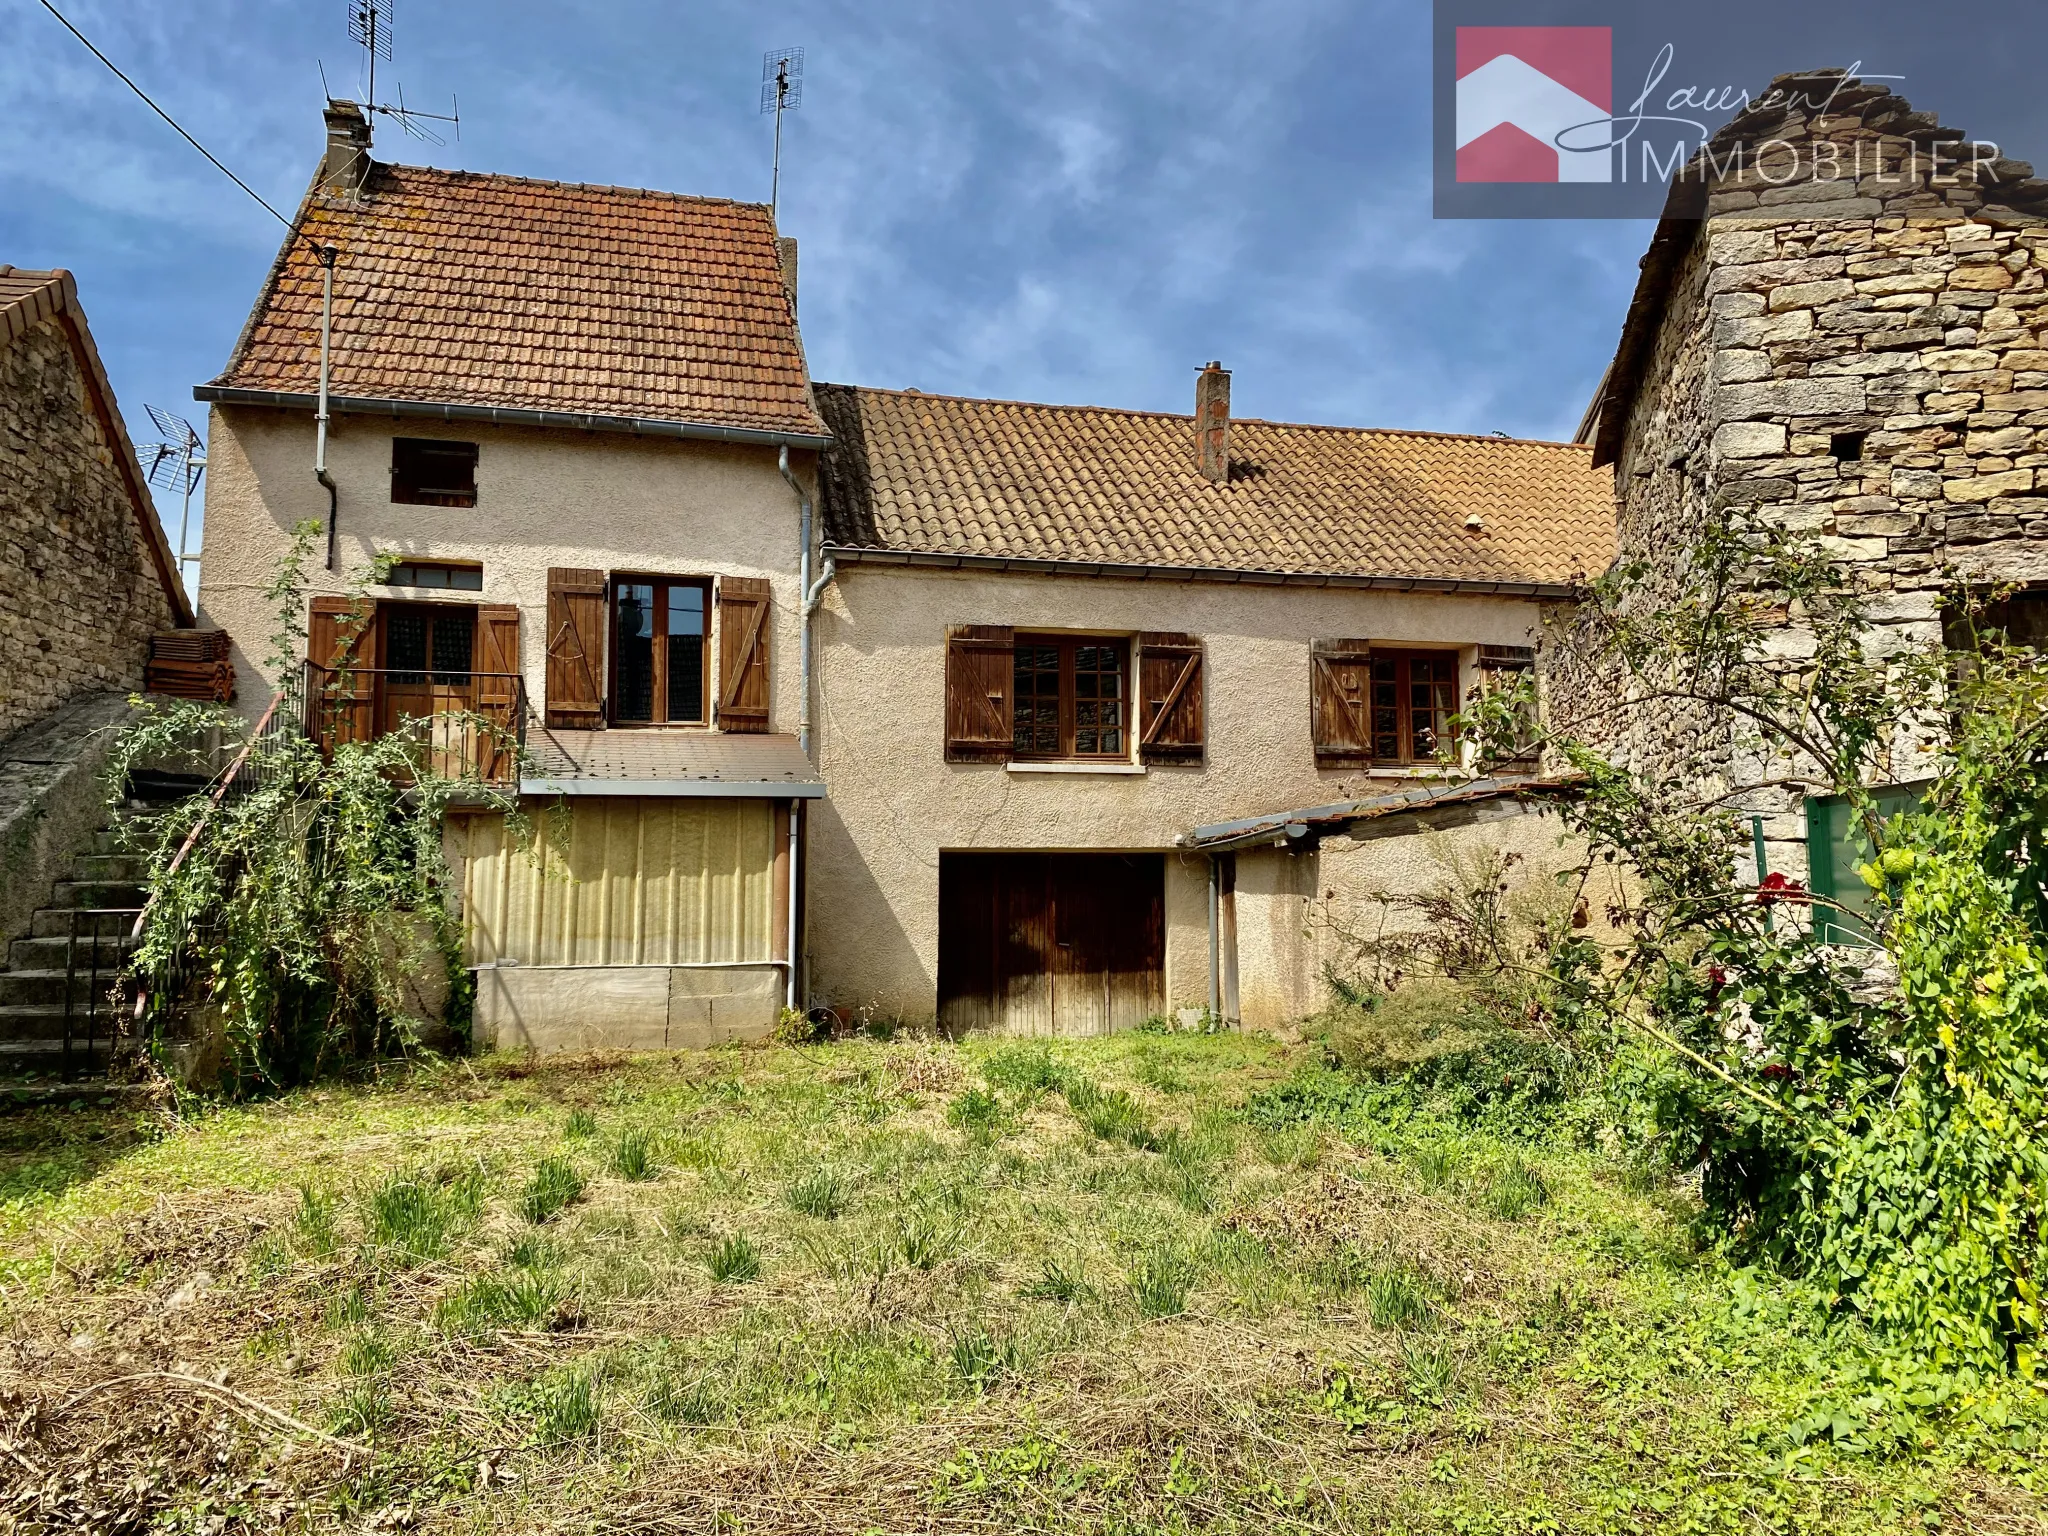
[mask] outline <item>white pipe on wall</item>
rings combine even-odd
[[[800,801],[793,797],[788,803],[788,852],[789,874],[787,936],[786,1007],[793,1012],[799,1008],[798,944],[799,940],[799,895],[801,888],[799,868],[800,844],[799,831]]]

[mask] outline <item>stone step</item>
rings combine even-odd
[[[73,931],[72,925],[75,920],[81,945],[89,935],[96,933],[106,938],[127,935],[143,902],[139,899],[113,908],[96,909],[55,906],[42,908],[32,915],[29,937],[59,939],[68,937]]]
[[[0,971],[0,1007],[54,1007],[60,1014],[66,993],[67,971],[61,966],[53,968],[31,968]],[[95,991],[91,970],[89,964],[68,977],[71,997],[75,1007],[82,1007]],[[98,978],[98,991],[103,998],[119,974],[119,967],[103,967]]]
[[[41,936],[16,939],[8,946],[9,971],[38,970],[64,972],[67,968],[87,973],[93,968],[95,950],[99,969],[103,972],[117,971],[133,945],[124,926],[118,936],[92,940],[81,937],[74,947],[69,937]]]
[[[0,1041],[0,1098],[6,1095],[6,1078],[16,1075],[62,1073],[67,1062],[62,1034],[55,1037]],[[81,1040],[74,1040],[70,1056],[70,1067],[74,1077],[96,1078],[104,1073],[111,1053],[105,1040],[89,1051]]]
[[[128,880],[82,879],[74,878],[54,882],[50,907],[43,909],[104,909],[139,908],[144,904],[147,894],[142,887]]]
[[[109,851],[78,855],[73,861],[71,875],[76,880],[122,881],[138,884],[148,872],[149,860],[145,855],[127,852]]]
[[[24,1004],[0,1003],[0,1042],[44,1040],[62,1041],[67,1021],[61,1003],[40,1003]],[[126,1013],[111,1007],[103,1000],[97,1015],[89,1014],[83,1005],[75,1007],[70,1022],[74,1045],[83,1045],[89,1035],[103,1047],[126,1017]]]

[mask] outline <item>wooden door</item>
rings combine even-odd
[[[1164,1007],[1163,855],[1153,854],[946,853],[940,857],[940,1021],[949,1030],[989,1029],[1012,1034],[1100,1034],[1133,1027]]]
[[[475,690],[476,612],[474,606],[453,604],[393,603],[380,605],[384,669],[379,714],[380,734],[404,729],[410,719],[464,713],[471,708]],[[427,725],[421,744],[439,774],[454,776],[463,772],[469,755],[461,723]]]

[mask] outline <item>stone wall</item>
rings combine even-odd
[[[1728,166],[1704,186],[1707,221],[1667,265],[1661,315],[1615,445],[1621,558],[1644,561],[1653,573],[1641,601],[1671,589],[1684,547],[1710,520],[1743,506],[1818,539],[1868,593],[1880,650],[1938,643],[1943,589],[1949,581],[2048,581],[2048,224],[2038,214],[2044,189],[2025,164],[1992,158],[1876,86],[1850,86],[1822,113],[1760,124],[1775,157]],[[1771,866],[1794,875],[1804,870],[1803,787],[1767,782],[1813,774],[1812,765],[1768,756],[1721,712],[1661,704],[1600,727],[1596,719],[1610,694],[1579,675],[1563,687],[1611,751],[1653,776],[1687,779],[1709,795],[1737,791],[1732,806],[1765,815]],[[1769,649],[1791,671],[1814,652],[1814,634],[1790,611]],[[1911,778],[1915,763],[1894,762],[1895,777]]]
[[[173,613],[137,518],[113,442],[61,317],[41,320],[0,350],[0,740],[12,735],[78,695],[113,690],[139,690],[149,634],[173,623]]]

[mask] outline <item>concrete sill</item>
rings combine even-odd
[[[1113,763],[1100,764],[1057,762],[1011,762],[1005,764],[1006,772],[1020,774],[1041,773],[1122,776],[1144,775],[1147,770],[1143,764]]]

